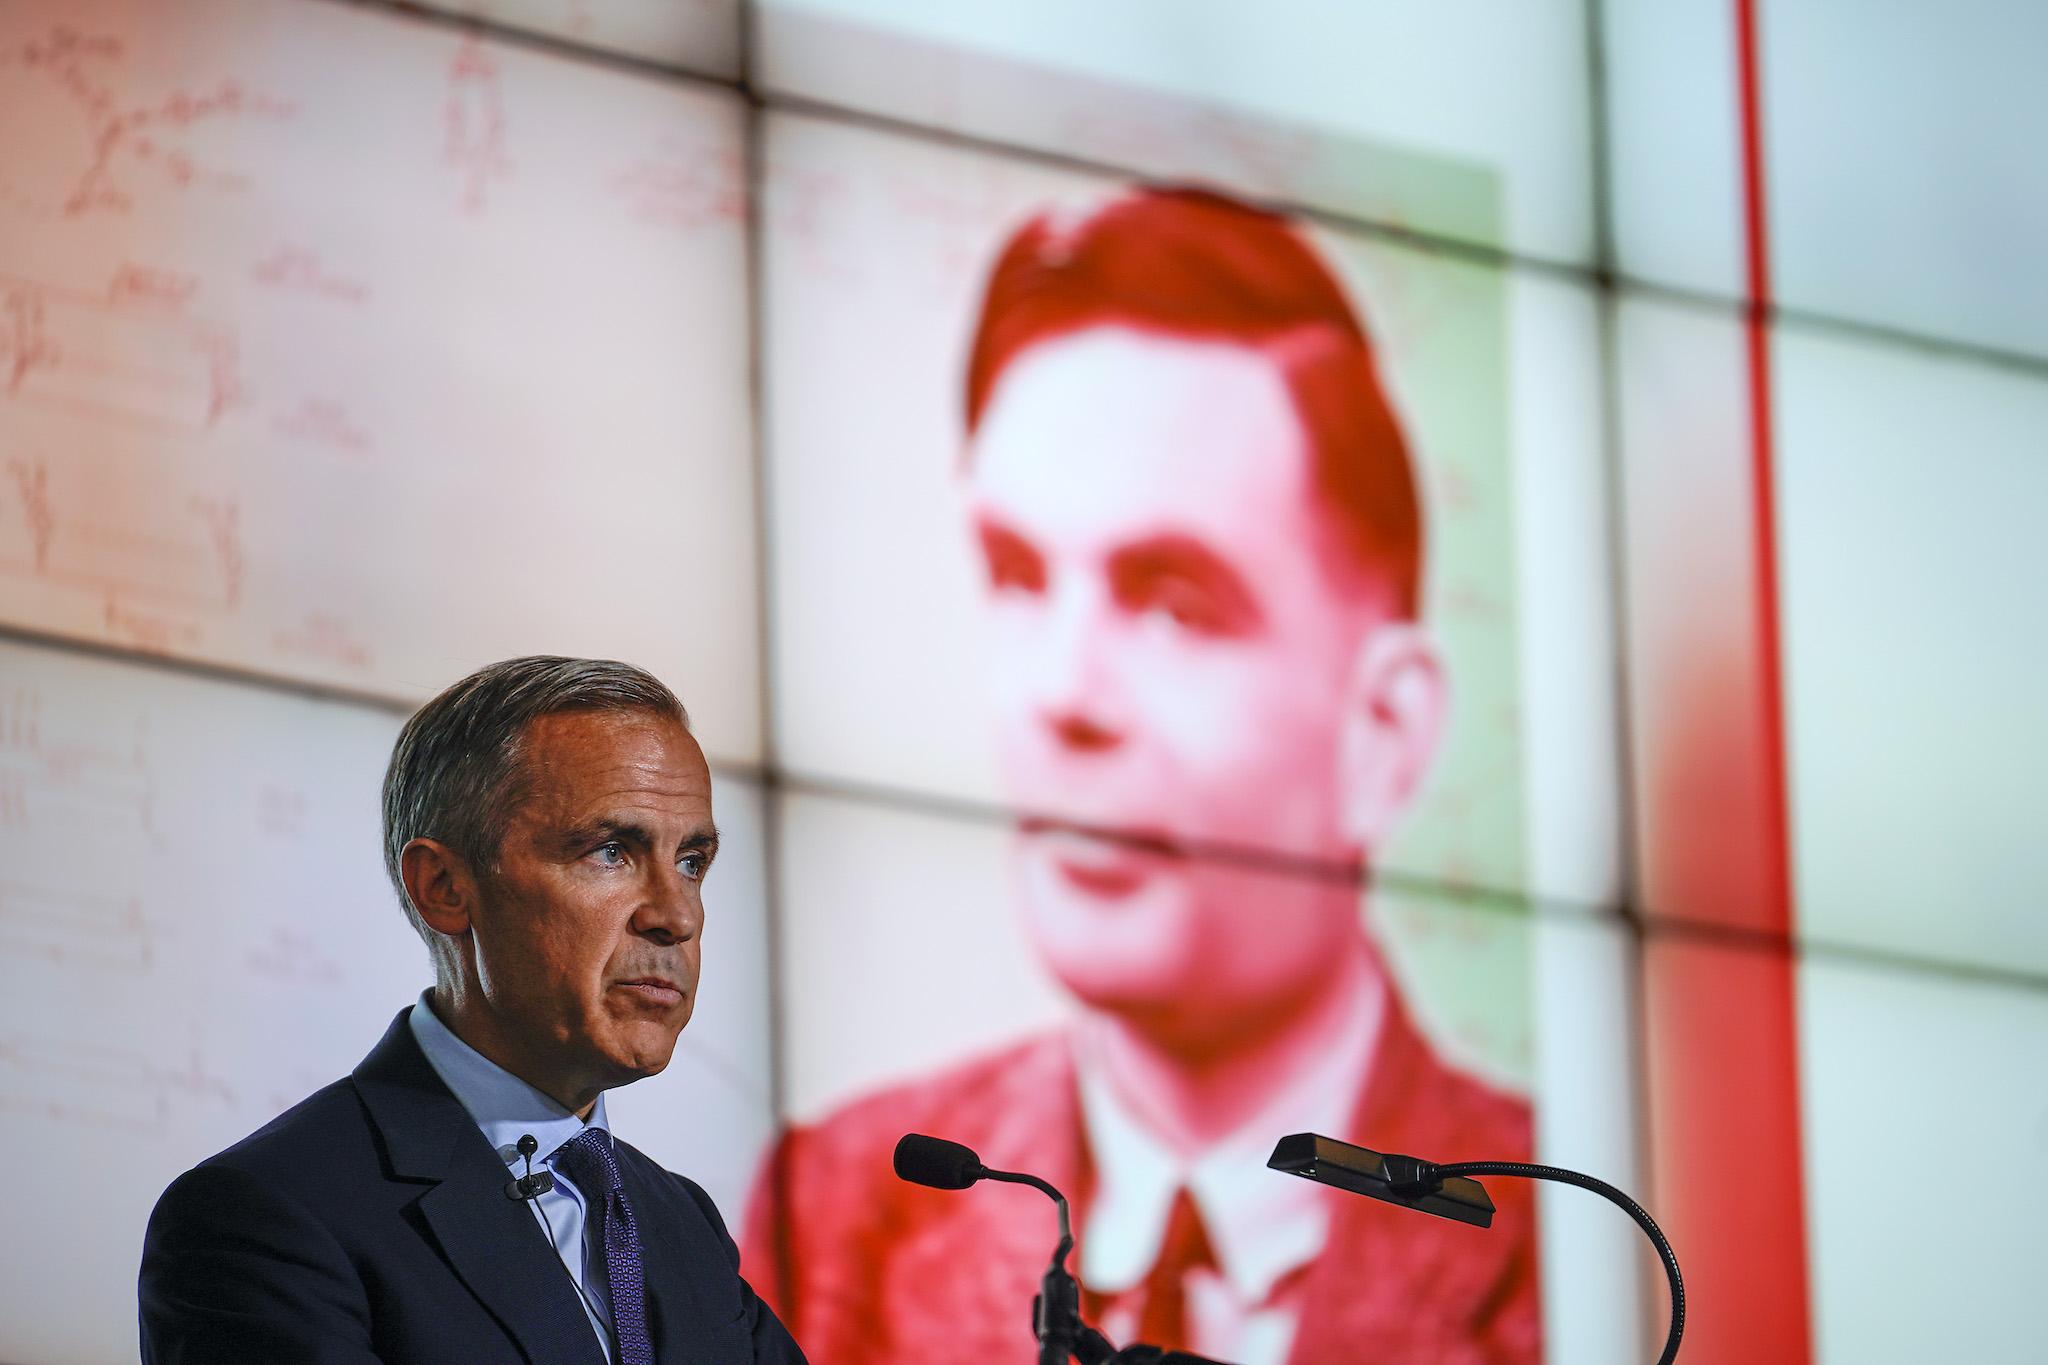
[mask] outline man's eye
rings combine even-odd
[[[624,845],[617,841],[611,841],[601,845],[593,851],[591,856],[597,859],[602,865],[615,867],[624,865],[626,858],[626,851]]]
[[[678,862],[678,866],[686,878],[694,881],[702,879],[708,869],[708,860],[703,854],[691,853],[683,856]]]
[[[1200,633],[1220,633],[1224,625],[1214,604],[1201,589],[1181,579],[1169,578],[1153,583],[1141,609],[1161,614],[1181,628]]]
[[[995,528],[983,528],[980,539],[990,587],[998,591],[1041,593],[1046,589],[1046,564],[1037,550],[1014,534]]]
[[[991,585],[994,589],[1036,593],[1044,590],[1044,577],[1042,566],[1026,557],[991,558],[988,565],[988,572]]]

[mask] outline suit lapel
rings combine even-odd
[[[505,1194],[506,1169],[471,1118],[436,1075],[413,1037],[403,1010],[354,1074],[355,1085],[381,1135],[394,1179],[430,1184],[416,1205],[455,1273],[501,1324],[535,1365],[573,1362],[577,1365],[605,1365],[604,1355],[590,1327],[574,1285],[528,1207]]]

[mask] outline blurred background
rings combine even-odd
[[[1687,1361],[2026,1360],[2048,1137],[2048,709],[2048,537],[2047,9],[2010,0],[1931,7],[1821,0],[1449,0],[1438,5],[910,0],[501,0],[416,6],[334,0],[6,0],[0,25],[0,1136],[19,1168],[0,1268],[0,1359],[22,1365],[134,1359],[134,1277],[146,1214],[168,1179],[351,1068],[430,973],[381,873],[376,790],[409,709],[482,662],[532,652],[626,657],[675,686],[714,765],[725,846],[713,884],[703,1000],[668,1073],[614,1096],[621,1135],[705,1184],[737,1229],[777,1133],[1072,1019],[1074,1005],[1018,925],[998,673],[962,470],[965,355],[993,259],[1022,223],[1144,182],[1201,183],[1286,216],[1351,298],[1410,448],[1429,536],[1423,599],[1454,699],[1443,743],[1359,910],[1434,1049],[1532,1110],[1537,1154],[1633,1189],[1673,1236],[1692,1289]],[[1539,1206],[1546,1360],[1646,1359],[1665,1322],[1662,1278],[1619,1213],[1568,1189]]]

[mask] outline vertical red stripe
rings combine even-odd
[[[1651,1007],[1646,1048],[1666,1074],[1654,1081],[1656,1210],[1678,1253],[1688,1288],[1688,1318],[1681,1359],[1687,1365],[1803,1365],[1811,1359],[1799,1130],[1796,1019],[1789,957],[1737,943],[1654,935],[1645,947],[1642,988]],[[1651,1323],[1662,1334],[1662,1286],[1653,1279]]]
[[[1657,1197],[1667,1211],[1689,1283],[1690,1314],[1684,1358],[1693,1365],[1805,1364],[1812,1356],[1801,1124],[1795,957],[1789,946],[1794,919],[1780,629],[1771,358],[1771,291],[1756,0],[1734,0],[1745,259],[1744,345],[1750,402],[1750,579],[1753,590],[1746,698],[1727,695],[1716,727],[1751,808],[1742,812],[1675,810],[1676,821],[1735,834],[1720,858],[1696,865],[1703,884],[1653,888],[1651,931],[1644,967]],[[1719,942],[1659,928],[1657,910],[1738,932]]]
[[[1773,419],[1770,353],[1771,297],[1761,117],[1761,96],[1754,0],[1734,0],[1739,78],[1746,278],[1745,333],[1750,384],[1752,489],[1754,502],[1755,583],[1763,729],[1761,738],[1767,778],[1764,790],[1774,845],[1767,863],[1773,883],[1767,890],[1777,913],[1771,929],[1788,934],[1791,927],[1790,849],[1782,692],[1776,538]]]

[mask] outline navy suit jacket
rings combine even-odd
[[[527,1206],[506,1195],[507,1167],[422,1054],[401,1011],[381,1041],[354,1071],[173,1182],[155,1207],[145,1238],[139,1283],[141,1356],[148,1365],[289,1362],[299,1365],[448,1365],[604,1365],[604,1354],[568,1274]],[[803,1356],[778,1319],[739,1276],[737,1248],[705,1190],[620,1141],[617,1153],[642,1240],[651,1336],[663,1365],[801,1365]]]

